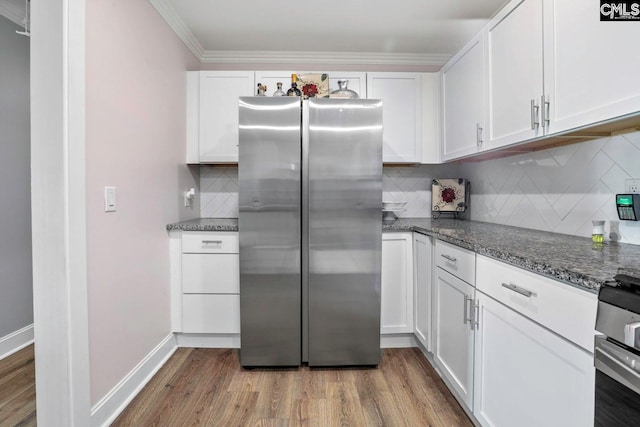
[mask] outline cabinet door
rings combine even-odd
[[[243,96],[253,96],[254,72],[230,72],[206,71],[200,73],[199,104],[200,108],[199,115],[199,152],[200,162],[209,163],[233,163],[238,161],[238,97]]]
[[[545,91],[550,102],[550,117],[549,132],[554,133],[640,111],[640,85],[637,80],[640,67],[640,56],[637,51],[640,38],[640,24],[630,22],[599,22],[598,3],[593,1],[575,0],[545,0]]]
[[[474,414],[483,426],[507,427],[514,426],[593,426],[594,408],[594,378],[593,355],[489,297],[477,291],[480,306],[479,327],[477,332],[475,356]]]
[[[485,101],[484,90],[485,83],[484,60],[484,40],[481,33],[475,37],[442,68],[442,85],[443,97],[442,101],[443,121],[443,145],[442,154],[443,160],[450,160],[476,153],[479,149],[482,139],[482,133],[485,127],[484,120]]]
[[[448,383],[469,408],[472,408],[473,400],[473,358],[474,332],[471,324],[468,320],[473,303],[474,293],[474,287],[437,267],[435,278],[435,361]]]
[[[421,75],[417,73],[380,73],[367,73],[367,91],[369,99],[381,99],[383,103],[383,163],[420,163],[422,155],[422,102]]]
[[[214,294],[185,294],[183,297],[183,328],[182,332],[187,333],[237,334],[240,334],[240,298],[238,294],[230,294],[226,295]]]
[[[428,352],[432,351],[431,341],[432,293],[432,245],[430,237],[418,233],[414,233],[413,247],[414,263],[414,292],[415,302],[414,306],[415,314],[415,335]]]
[[[542,127],[537,124],[540,120],[540,104],[543,93],[543,41],[542,0],[514,0],[497,15],[489,24],[486,44],[488,68],[488,138],[483,144],[484,149],[496,148],[523,141],[542,135]],[[538,108],[532,108],[532,101]]]
[[[382,233],[381,299],[381,334],[404,333],[414,333],[413,316],[413,290],[412,233]]]

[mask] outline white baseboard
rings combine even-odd
[[[196,348],[240,348],[240,334],[204,334],[182,333],[176,333],[177,343],[178,347]],[[398,348],[417,347],[417,340],[413,334],[409,333],[405,334],[389,334],[381,335],[381,348]]]
[[[381,335],[381,348],[402,348],[417,347],[418,345],[417,341],[413,333],[407,333],[405,334],[387,334]]]
[[[4,359],[34,342],[34,336],[33,323],[19,330],[0,338],[0,360]]]
[[[91,409],[91,426],[107,426],[111,424],[155,374],[166,362],[177,349],[176,340],[173,333],[165,338],[132,370],[106,395]]]
[[[240,334],[205,334],[183,333],[175,333],[178,347],[197,348],[240,348]]]

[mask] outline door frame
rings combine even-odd
[[[90,426],[90,395],[86,242],[85,104],[85,0],[49,0],[45,2],[32,2],[31,9],[30,71],[31,75],[31,148],[33,281],[37,420],[38,425]]]

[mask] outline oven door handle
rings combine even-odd
[[[640,394],[640,357],[608,341],[602,336],[596,336],[595,341],[594,362],[595,368],[620,383],[632,390],[636,393]]]

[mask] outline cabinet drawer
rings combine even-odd
[[[477,289],[589,351],[593,353],[595,319],[597,307],[597,295],[578,289],[567,284],[538,275],[484,256],[479,255],[477,262]]]
[[[182,253],[238,253],[239,245],[238,232],[182,232]]]
[[[239,293],[239,254],[194,254],[188,253],[182,255],[182,293],[204,293],[235,294]]]
[[[444,270],[465,281],[470,284],[475,285],[475,253],[466,249],[438,240],[436,242],[436,265]]]
[[[236,334],[240,334],[240,300],[239,295],[183,294],[183,333],[207,333]]]

